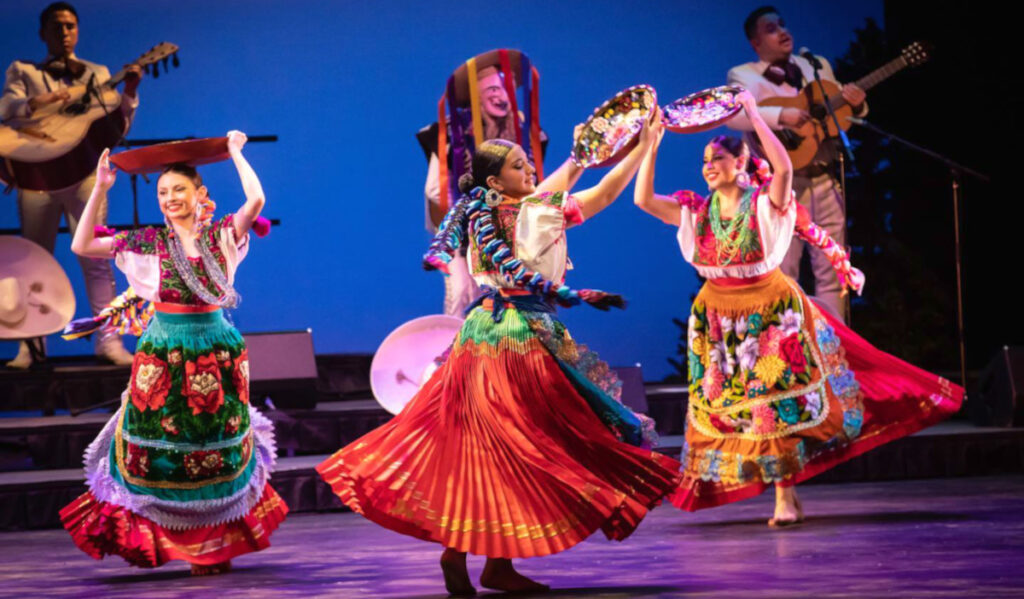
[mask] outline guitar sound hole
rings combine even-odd
[[[822,104],[814,104],[809,108],[809,113],[815,120],[822,121],[827,117],[828,113],[826,107]]]
[[[788,129],[783,129],[775,132],[777,136],[787,150],[792,151],[798,149],[805,138],[797,133]]]

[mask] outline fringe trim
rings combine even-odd
[[[133,493],[111,477],[110,446],[113,441],[120,413],[125,408],[123,406],[113,415],[99,435],[88,447],[84,456],[86,483],[97,500],[123,507],[167,529],[180,530],[214,526],[242,518],[252,510],[259,502],[276,463],[276,446],[272,423],[253,406],[249,405],[250,425],[254,438],[254,451],[255,467],[245,487],[230,496],[214,499],[181,502],[160,499],[152,496]],[[124,393],[121,400],[126,401]]]

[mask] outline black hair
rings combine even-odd
[[[44,8],[40,15],[40,30],[44,29],[54,13],[65,11],[70,12],[75,18],[76,22],[80,21],[77,11],[70,3],[59,1],[50,4]]]
[[[708,142],[718,145],[735,157],[746,156],[747,160],[745,170],[749,174],[754,174],[757,170],[757,166],[751,158],[751,153],[745,141],[738,137],[726,135],[718,135]]]
[[[461,176],[459,180],[459,190],[463,193],[468,193],[475,187],[487,187],[487,177],[499,175],[507,157],[516,144],[510,141],[502,139],[493,139],[480,144],[475,150],[471,164],[470,172]]]
[[[194,184],[197,189],[203,185],[203,181],[201,176],[195,167],[184,163],[173,163],[164,167],[161,172],[161,176],[168,173],[173,173],[181,175],[189,179]]]
[[[780,14],[778,10],[773,6],[765,5],[754,9],[746,18],[743,24],[744,32],[748,40],[752,40],[756,36],[757,30],[757,26],[759,18],[768,14]]]

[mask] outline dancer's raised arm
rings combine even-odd
[[[242,148],[247,141],[247,136],[242,132],[234,130],[228,133],[228,147],[229,153],[239,175],[246,198],[245,202],[234,215],[234,226],[236,238],[240,238],[248,232],[254,222],[260,214],[265,203],[265,196],[260,182],[255,172],[242,154]]]
[[[116,169],[110,165],[108,148],[101,155],[97,166],[93,190],[81,215],[72,242],[71,249],[76,255],[93,258],[111,258],[113,251],[113,239],[109,237],[96,237],[94,229],[98,221],[97,212],[99,205],[106,201],[108,190],[114,185]]]
[[[635,148],[594,186],[573,195],[580,204],[584,218],[588,219],[607,207],[619,196],[636,173],[641,162],[657,139],[662,128],[660,108],[656,108],[652,113],[651,118],[645,122],[639,136],[639,142]]]

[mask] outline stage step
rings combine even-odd
[[[63,415],[37,417],[0,418],[0,472],[9,471],[72,468],[79,466],[85,449],[98,434],[111,415],[110,413],[88,413],[77,416]],[[391,416],[374,399],[364,398],[354,400],[322,402],[313,410],[264,410],[264,414],[274,423],[279,455],[285,457],[329,453],[386,422]]]
[[[947,422],[881,447],[816,477],[810,482],[855,482],[1015,474],[1024,473],[1024,428],[1007,429],[981,428],[958,422]],[[86,490],[81,467],[66,469],[0,473],[0,530],[59,527],[58,510]],[[319,511],[342,508],[340,502],[315,472],[314,467],[341,445],[336,445],[319,455],[280,458],[271,482],[294,512]],[[684,437],[677,435],[663,436],[658,451],[676,457]]]
[[[75,468],[79,465],[85,449],[110,417],[111,411],[97,411],[74,416],[63,414],[44,416],[0,417],[0,472],[39,469]],[[352,391],[345,395],[351,399],[336,401],[334,396],[325,396],[332,400],[318,402],[316,408],[307,410],[278,410],[261,408],[273,422],[280,456],[285,457],[329,453],[387,421],[391,417],[367,392]],[[683,386],[649,384],[645,386],[649,414],[656,420],[658,433],[662,435],[682,434],[687,397]]]

